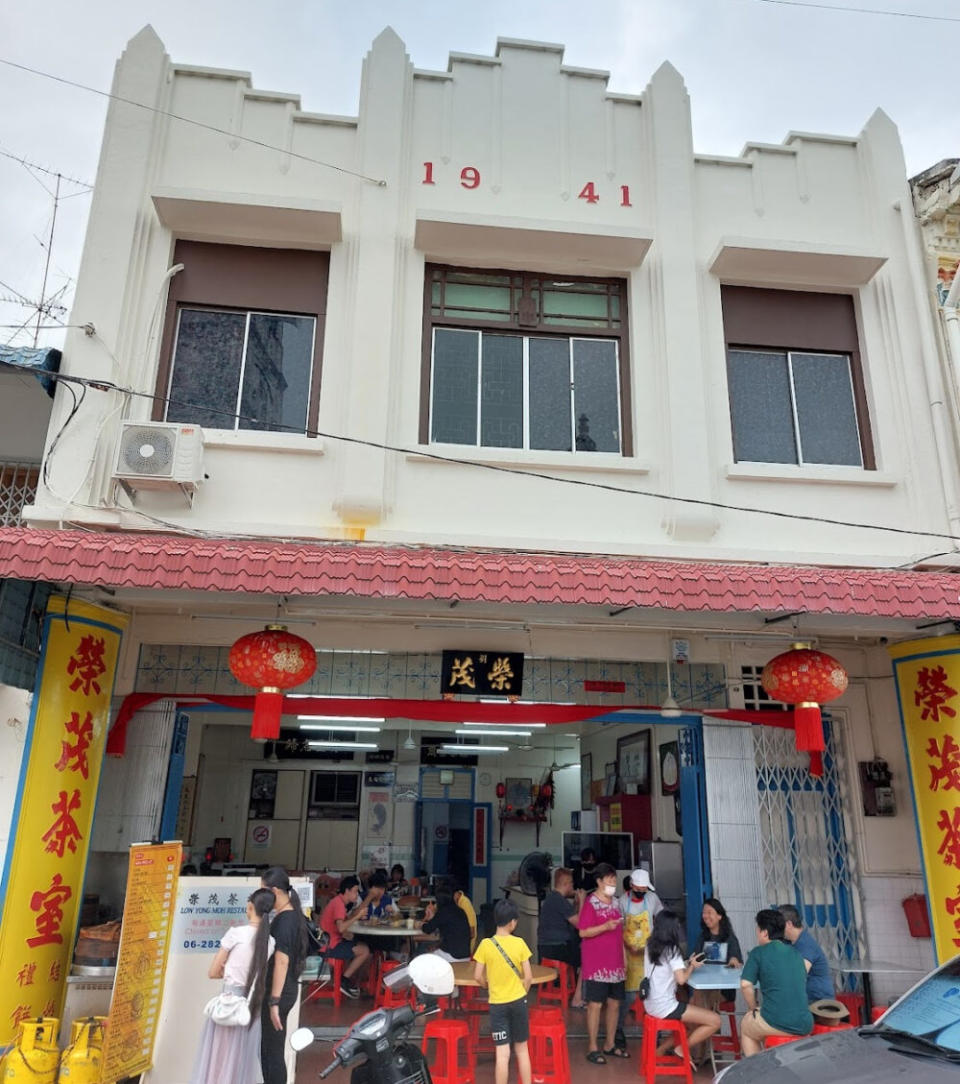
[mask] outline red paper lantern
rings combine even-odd
[[[795,644],[789,651],[775,657],[764,667],[761,677],[762,686],[773,699],[794,705],[796,748],[801,751],[822,752],[825,748],[820,705],[834,700],[847,690],[848,676],[842,665],[834,658],[805,644]]]
[[[253,740],[273,740],[279,737],[283,695],[282,691],[297,686],[310,678],[316,669],[316,654],[312,645],[302,637],[289,633],[284,625],[268,625],[265,629],[242,637],[232,645],[229,655],[229,669],[240,683],[257,688],[251,732]]]
[[[553,791],[552,785],[549,783],[545,783],[540,789],[540,794],[547,802],[551,798]]]
[[[502,800],[505,796],[506,790],[504,782],[497,783],[495,790],[497,798]]]

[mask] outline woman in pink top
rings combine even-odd
[[[596,887],[585,899],[579,917],[579,933],[581,938],[582,980],[583,995],[587,1005],[588,1046],[587,1061],[604,1065],[607,1056],[629,1058],[625,1048],[616,1046],[614,1041],[620,1005],[624,998],[625,960],[622,930],[623,917],[616,898],[617,878],[613,867],[604,862],[595,867]],[[605,1030],[611,1048],[602,1053],[597,1045],[601,1007],[606,1003]]]

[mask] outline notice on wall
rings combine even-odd
[[[221,939],[229,928],[246,922],[246,903],[251,891],[224,878],[215,888],[201,887],[190,877],[180,881],[175,903],[170,950],[172,954],[199,953],[213,954],[219,949]]]
[[[157,1023],[162,997],[182,853],[181,843],[159,844],[134,844],[130,850],[126,897],[114,988],[104,1040],[101,1081],[111,1082],[143,1073],[151,1067]]]

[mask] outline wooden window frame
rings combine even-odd
[[[184,270],[173,277],[168,294],[158,365],[153,420],[161,421],[165,418],[180,312],[183,307],[238,313],[262,313],[311,317],[316,320],[305,436],[317,437],[325,324],[329,282],[329,253],[315,250],[285,249],[177,240],[172,262],[184,264]],[[242,430],[248,432],[295,434],[285,430]],[[238,431],[235,426],[223,431]]]
[[[521,336],[549,337],[567,340],[574,338],[616,340],[618,345],[618,373],[620,397],[621,457],[633,456],[632,393],[630,377],[628,284],[626,279],[614,277],[594,277],[544,272],[472,267],[427,262],[424,269],[424,295],[422,321],[419,444],[430,445],[430,413],[433,343],[433,331],[437,328],[496,332]],[[510,321],[438,316],[432,314],[433,272],[438,270],[464,274],[518,277],[522,279],[521,294],[526,294],[532,281],[554,280],[576,283],[600,284],[618,287],[620,307],[619,328],[520,322],[519,307],[513,303],[514,285],[510,286],[513,317]],[[500,448],[502,453],[519,452],[525,455],[536,455],[536,449]],[[564,454],[588,456],[598,454],[573,451]]]
[[[822,353],[848,356],[850,363],[850,371],[861,451],[863,470],[875,471],[877,467],[863,368],[855,296],[847,293],[729,285],[721,285],[726,365],[731,350],[766,350],[771,352]],[[728,407],[730,411],[731,443],[733,439],[733,418],[728,373]],[[805,463],[798,466],[809,467],[830,465]]]

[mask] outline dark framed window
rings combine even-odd
[[[722,297],[734,459],[738,462],[760,462],[805,465],[841,465],[876,469],[870,429],[853,299],[848,295],[723,286]]]
[[[178,241],[173,260],[185,268],[171,280],[157,382],[158,403],[153,416],[158,420],[197,424],[209,429],[258,430],[310,434],[317,424],[329,261],[327,253]]]
[[[527,272],[493,271],[430,265],[426,268],[420,441],[483,447],[632,454],[629,414],[626,283],[618,279],[561,278]]]

